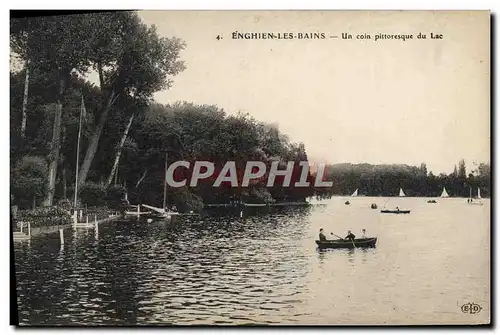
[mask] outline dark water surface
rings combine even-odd
[[[351,199],[351,206],[344,205],[346,198],[329,199],[326,205],[314,205],[308,208],[283,208],[267,214],[238,217],[183,218],[171,223],[116,222],[100,225],[97,237],[94,230],[79,230],[75,237],[71,229],[65,230],[65,245],[61,248],[58,234],[35,237],[29,242],[15,242],[16,272],[20,324],[134,325],[139,324],[452,324],[488,322],[490,310],[490,201],[485,199],[484,206],[468,206],[465,199],[438,199],[438,204],[428,204],[421,198],[391,199],[387,206],[412,209],[410,215],[389,215],[369,208],[373,202],[383,205],[387,199],[363,197]],[[362,228],[379,238],[375,249],[318,251],[314,242],[320,227],[341,236],[350,228],[359,236]],[[483,309],[477,314],[463,313],[459,307],[468,302],[479,304]]]

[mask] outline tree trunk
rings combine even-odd
[[[108,102],[106,106],[100,116],[99,121],[90,140],[82,165],[81,165],[78,177],[78,188],[81,188],[85,183],[94,156],[97,151],[100,138],[103,129],[107,119],[109,112],[117,97],[117,96],[113,91],[108,98]]]
[[[147,169],[146,169],[141,177],[136,184],[136,186],[134,187],[138,188],[140,184],[145,178],[147,174]]]
[[[63,166],[62,172],[63,186],[63,199],[66,199],[67,197],[67,181],[66,166]]]
[[[22,109],[21,131],[21,141],[24,141],[27,119],[27,109],[29,85],[29,69],[28,64],[26,64],[26,68],[25,81],[24,91]]]
[[[135,114],[132,114],[122,137],[118,147],[117,150],[114,163],[111,171],[108,177],[106,184],[106,188],[107,188],[111,185],[112,179],[116,172],[119,164],[119,162],[121,155],[122,150],[132,124]]]
[[[65,80],[61,78],[59,80],[59,90],[57,96],[56,104],[52,137],[51,150],[49,157],[48,185],[48,190],[47,195],[44,201],[44,206],[52,206],[55,190],[57,171],[59,161],[59,157],[61,132],[62,110],[62,104],[63,96],[65,88]]]
[[[62,173],[63,199],[66,199],[67,193],[67,179],[66,166],[64,156],[63,154],[60,161],[60,165],[62,168]],[[61,127],[61,147],[65,147],[67,139],[66,136],[66,128],[63,124]]]

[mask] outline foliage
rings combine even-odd
[[[169,165],[179,159],[191,161],[202,160],[213,162],[216,167],[216,175],[227,161],[235,161],[240,184],[246,162],[251,160],[265,162],[268,174],[273,161],[281,162],[286,166],[285,161],[296,161],[292,181],[292,185],[299,179],[301,169],[297,161],[307,160],[304,145],[290,143],[287,137],[280,133],[277,128],[257,121],[246,114],[227,115],[224,110],[212,105],[197,105],[190,103],[176,103],[172,105],[156,104],[146,109],[138,126],[130,132],[134,146],[124,152],[122,176],[127,185],[138,185],[132,194],[131,201],[161,205],[163,197],[165,156],[167,153]],[[234,188],[222,186],[217,188],[212,187],[215,178],[200,181],[196,187],[189,190],[202,199],[204,203],[224,203],[236,199],[257,203],[279,201],[290,201],[303,200],[312,193],[313,188],[286,188],[279,186],[284,178],[276,178],[277,186],[269,189],[265,187],[266,180],[252,184],[249,189]],[[168,187],[169,203],[176,203],[177,191]],[[140,180],[145,173],[145,178]]]
[[[31,207],[34,199],[38,198],[41,199],[46,194],[47,178],[47,165],[44,159],[36,156],[23,156],[17,163],[11,173],[11,193],[14,197],[15,201],[23,208]]]
[[[108,188],[106,188],[103,184],[91,182],[87,182],[79,191],[79,198],[81,203],[89,207],[104,207],[114,209],[120,211],[124,210],[123,206],[123,202],[125,197],[126,190],[123,186],[119,185],[113,185]]]
[[[97,54],[102,53],[108,57],[108,64],[103,63],[103,57],[92,58],[98,73],[102,97],[102,103],[100,117],[95,126],[81,166],[79,172],[79,185],[84,184],[97,151],[100,138],[108,118],[114,112],[128,109],[135,113],[150,102],[152,95],[157,91],[169,88],[172,82],[170,78],[184,69],[184,63],[178,59],[180,51],[185,47],[185,43],[176,38],[166,38],[158,36],[155,26],[149,27],[142,23],[136,12],[119,12],[115,18],[117,26],[110,30],[105,18],[97,14],[92,17],[98,27],[102,20],[108,30],[105,36],[114,35],[119,47],[106,54],[108,45],[97,43]]]
[[[99,206],[105,203],[106,190],[104,186],[101,184],[91,182],[87,182],[89,183],[84,184],[82,188],[79,191],[79,198],[82,203],[88,206]]]
[[[64,225],[69,224],[73,222],[70,212],[63,208],[55,206],[51,207],[42,207],[31,210],[20,210],[18,213],[18,217],[20,221],[26,222],[30,222],[31,227],[43,227],[57,225]]]
[[[119,185],[111,185],[109,188],[105,189],[105,195],[103,198],[104,202],[108,207],[113,209],[122,210],[122,204],[125,197],[126,190],[123,186]]]

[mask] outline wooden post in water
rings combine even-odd
[[[88,213],[86,216],[86,225],[88,228],[89,224]]]
[[[75,209],[73,217],[73,229],[76,233],[76,228],[78,220],[78,213],[76,209]]]
[[[61,245],[64,245],[64,238],[63,229],[59,229],[60,235],[60,239]]]
[[[137,207],[137,219],[140,219],[140,204],[138,204]]]
[[[28,227],[28,236],[31,236],[31,233],[30,222],[27,223]]]
[[[168,153],[166,153],[165,158],[165,176],[164,187],[164,191],[163,208],[164,212],[166,212],[167,204],[167,177],[168,159]]]
[[[96,219],[95,224],[95,239],[98,240],[98,222]]]
[[[23,226],[24,222],[22,221],[20,221],[20,232],[23,233]]]

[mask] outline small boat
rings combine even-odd
[[[448,198],[449,196],[449,195],[446,190],[444,186],[442,192],[442,193],[440,197],[443,198]]]
[[[405,197],[406,196],[402,188],[400,188],[399,195],[399,197]]]
[[[345,205],[350,205],[350,203],[351,202],[347,201],[346,200]]]
[[[376,209],[379,207],[374,203],[372,203],[371,206],[372,209]]]
[[[385,209],[381,210],[381,213],[399,214],[409,214],[410,212],[410,210],[401,210],[399,209],[393,210],[392,210]]]
[[[317,240],[315,241],[319,249],[335,249],[346,248],[350,249],[355,248],[366,248],[375,247],[377,241],[377,237],[371,237],[369,238],[363,238],[351,240],[342,239],[332,240],[321,241]]]
[[[427,203],[437,203],[436,200],[428,200]]]

